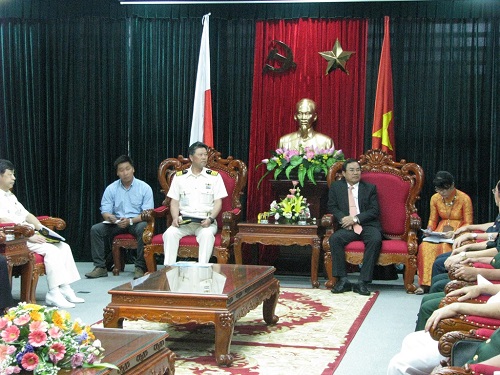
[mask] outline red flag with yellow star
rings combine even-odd
[[[395,156],[395,145],[393,115],[393,93],[392,70],[390,51],[390,41],[389,18],[387,15],[384,19],[384,38],[382,46],[377,85],[374,114],[372,133],[372,149],[381,149],[391,155]]]

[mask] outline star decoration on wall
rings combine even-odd
[[[328,64],[325,75],[327,75],[332,71],[339,68],[348,75],[349,74],[345,66],[347,62],[353,53],[356,53],[353,51],[343,51],[343,50],[339,42],[338,37],[331,51],[319,52],[320,55],[328,61]]]

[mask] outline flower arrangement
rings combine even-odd
[[[0,318],[0,374],[8,375],[29,372],[35,375],[56,375],[60,369],[68,369],[80,367],[91,367],[98,368],[105,367],[119,369],[114,365],[107,363],[100,363],[104,351],[99,340],[95,339],[90,327],[82,324],[78,319],[71,323],[69,312],[34,304],[21,303],[17,306],[9,309],[4,316]]]
[[[275,201],[272,202],[270,206],[270,214],[274,215],[275,221],[279,221],[280,218],[283,217],[289,221],[294,222],[298,222],[300,217],[306,219],[310,218],[309,204],[307,203],[307,199],[300,194],[300,188],[296,186],[300,183],[297,181],[292,181],[293,188],[288,190],[291,192],[282,200],[278,203]]]
[[[306,176],[312,183],[316,184],[315,178],[315,174],[322,172],[326,175],[330,167],[336,162],[345,160],[342,150],[328,149],[319,149],[312,147],[301,147],[297,150],[291,150],[283,148],[278,148],[273,152],[273,156],[269,159],[264,159],[257,167],[263,164],[266,165],[267,171],[261,178],[258,183],[258,189],[263,179],[273,170],[275,179],[284,172],[287,178],[290,179],[290,174],[295,168],[297,171],[297,176],[301,186],[304,186]]]

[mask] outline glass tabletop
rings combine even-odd
[[[226,295],[257,281],[260,278],[274,271],[274,267],[270,266],[241,265],[227,264],[202,264],[195,262],[179,262],[171,266],[168,266],[158,271],[112,289],[112,291],[125,291],[150,292],[159,293],[157,292],[191,294],[205,294]]]

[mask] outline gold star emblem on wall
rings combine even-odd
[[[343,50],[339,42],[338,37],[331,51],[319,52],[320,55],[328,61],[328,64],[325,75],[327,75],[333,70],[339,68],[347,74],[349,74],[345,66],[347,62],[353,53],[356,53],[353,51],[343,51]]]

